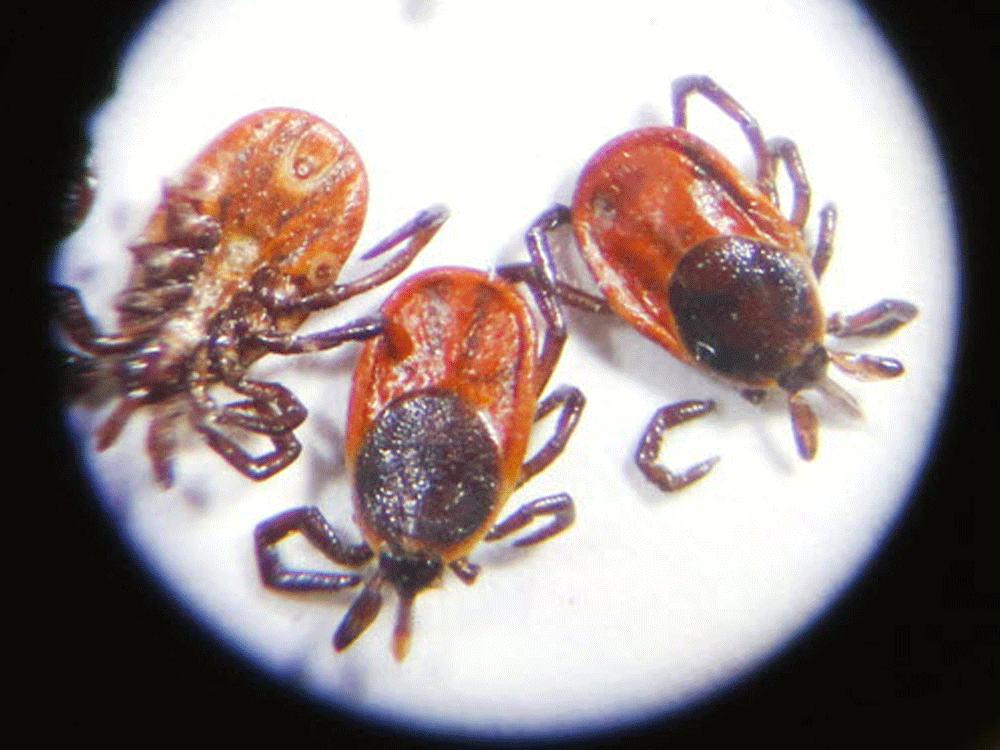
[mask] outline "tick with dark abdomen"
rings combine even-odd
[[[580,416],[585,400],[578,389],[563,385],[539,400],[556,364],[566,336],[548,262],[539,262],[540,236],[552,217],[546,214],[527,237],[536,264],[504,267],[494,276],[466,268],[435,268],[412,277],[393,293],[380,310],[386,320],[383,335],[366,343],[355,373],[347,425],[346,459],[354,484],[354,515],[364,541],[360,544],[345,543],[315,507],[293,509],[258,525],[255,536],[260,575],[267,586],[286,591],[336,590],[362,583],[361,575],[287,570],[279,559],[277,544],[296,530],[335,563],[356,568],[377,555],[377,568],[353,603],[333,637],[336,650],[346,649],[374,620],[382,604],[382,588],[393,586],[399,600],[394,639],[394,656],[403,660],[410,642],[412,602],[416,595],[440,579],[446,566],[468,585],[474,581],[480,568],[466,557],[482,541],[503,539],[545,516],[549,522],[512,542],[520,548],[546,540],[568,527],[575,517],[571,497],[563,492],[529,502],[499,523],[495,522],[511,493],[560,455]],[[532,424],[558,408],[557,424],[550,439],[528,460],[524,460]],[[532,311],[511,284],[525,280],[547,326],[540,343]]]
[[[249,367],[267,353],[290,354],[328,349],[350,340],[364,340],[381,333],[380,317],[364,318],[317,334],[295,334],[311,313],[334,306],[391,279],[402,272],[447,219],[447,211],[438,205],[422,212],[363,256],[370,259],[402,244],[402,248],[380,268],[350,283],[336,284],[341,269],[360,236],[367,205],[367,177],[359,155],[341,132],[313,114],[275,107],[243,117],[206,147],[176,181],[165,186],[163,197],[138,241],[130,247],[134,259],[129,282],[116,301],[120,330],[113,334],[99,334],[74,288],[53,286],[55,321],[77,350],[66,354],[69,393],[76,398],[94,390],[110,391],[122,399],[96,433],[99,451],[112,445],[133,413],[144,406],[153,411],[146,444],[159,484],[171,486],[176,422],[185,415],[215,451],[248,478],[263,480],[293,462],[301,448],[293,432],[306,416],[305,408],[284,385],[247,378]],[[254,456],[237,442],[233,429],[268,437],[274,450]],[[220,382],[245,399],[220,405],[208,391]]]
[[[559,282],[565,302],[596,312],[615,313],[679,359],[734,385],[749,400],[758,404],[771,389],[786,393],[798,454],[812,460],[817,450],[817,416],[802,394],[814,388],[856,414],[861,412],[853,398],[826,375],[829,362],[860,381],[890,378],[903,374],[903,365],[895,359],[830,350],[823,343],[826,337],[886,336],[916,317],[916,306],[901,300],[883,300],[853,315],[824,315],[817,284],[831,258],[836,215],[833,204],[822,208],[816,248],[808,250],[803,233],[810,206],[810,186],[796,145],[783,137],[765,141],[756,120],[726,92],[706,76],[679,78],[673,89],[674,127],[646,127],[620,136],[602,147],[582,170],[570,209],[562,208],[558,222],[572,222],[578,248],[602,294],[600,298]],[[712,401],[686,401],[659,409],[641,441],[635,460],[645,476],[665,491],[677,490],[706,475],[718,458],[710,458],[676,474],[657,461],[665,430],[714,409]],[[749,180],[719,152],[687,129],[687,100],[692,93],[700,93],[740,125],[756,157],[756,180]],[[775,179],[777,165],[782,163],[793,185],[793,205],[788,218],[780,212]]]

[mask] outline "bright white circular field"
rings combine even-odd
[[[285,595],[265,589],[257,576],[251,538],[256,523],[290,507],[315,504],[353,540],[350,480],[342,465],[345,415],[356,346],[312,356],[264,358],[251,373],[289,385],[311,412],[298,434],[305,448],[298,462],[270,480],[256,484],[235,472],[189,431],[177,458],[177,486],[166,493],[155,487],[143,445],[149,418],[137,415],[111,450],[95,453],[93,431],[107,412],[73,408],[72,423],[124,532],[168,587],[189,603],[211,629],[280,679],[302,686],[336,706],[402,725],[478,734],[561,733],[612,726],[664,714],[743,677],[809,627],[856,577],[902,512],[925,460],[947,392],[958,306],[958,259],[942,169],[923,113],[898,65],[863,13],[850,3],[825,0],[556,2],[324,2],[260,0],[254,3],[186,1],[167,4],[152,18],[125,61],[116,94],[92,118],[93,160],[101,185],[92,213],[62,254],[55,277],[78,287],[104,330],[114,331],[113,298],[125,283],[130,256],[126,249],[159,198],[161,186],[231,122],[256,109],[281,105],[308,109],[342,129],[360,152],[370,175],[371,199],[363,237],[342,277],[364,273],[361,252],[431,203],[447,203],[452,216],[413,268],[456,264],[482,268],[525,258],[523,231],[543,209],[569,200],[581,165],[608,139],[637,126],[670,122],[670,83],[682,74],[709,74],[758,118],[766,137],[785,135],[798,142],[814,191],[810,236],[816,232],[815,208],[835,200],[840,213],[834,256],[822,286],[827,311],[854,311],[885,297],[911,300],[920,317],[890,338],[846,346],[905,361],[904,377],[865,385],[836,376],[858,399],[867,416],[858,422],[821,403],[820,454],[811,464],[797,459],[785,407],[779,398],[759,408],[679,362],[621,321],[570,314],[571,337],[552,382],[578,385],[589,399],[578,430],[555,464],[513,496],[506,512],[541,495],[569,491],[579,508],[575,526],[544,544],[512,553],[505,543],[481,545],[470,557],[484,569],[473,587],[452,576],[416,600],[413,648],[403,664],[389,653],[395,601],[347,652],[334,654],[330,638],[355,593]],[[664,459],[676,468],[717,452],[723,460],[707,478],[678,494],[664,495],[643,479],[631,458],[651,413],[665,403],[708,396],[719,401],[719,412],[668,435]],[[693,101],[688,125],[749,171],[752,156],[737,126],[701,98]],[[374,310],[389,291],[385,287],[309,320],[306,330],[321,330]],[[334,567],[292,540],[282,549],[289,563]]]

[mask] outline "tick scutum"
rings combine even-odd
[[[669,287],[670,305],[678,328],[688,349],[698,361],[725,376],[749,383],[765,383],[798,366],[822,339],[824,321],[813,277],[804,259],[763,243],[740,237],[718,237],[709,239],[687,252],[678,264]]]
[[[407,550],[443,551],[464,541],[485,526],[495,509],[499,471],[499,457],[497,448],[482,418],[455,394],[437,389],[420,391],[401,396],[386,406],[372,425],[355,467],[355,480],[360,508],[376,532],[387,541]]]

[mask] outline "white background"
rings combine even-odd
[[[274,672],[336,702],[396,721],[478,733],[550,732],[636,720],[683,704],[747,672],[809,625],[849,583],[902,511],[935,429],[952,358],[957,270],[947,195],[926,126],[906,82],[862,15],[848,3],[806,2],[666,4],[633,0],[613,4],[511,1],[498,5],[450,2],[315,3],[287,1],[252,4],[177,2],[160,11],[127,58],[116,95],[93,119],[94,166],[101,179],[98,199],[85,226],[68,243],[55,275],[78,287],[105,330],[114,330],[113,300],[128,273],[126,245],[142,228],[163,183],[229,123],[258,108],[281,105],[308,108],[348,135],[366,163],[372,189],[362,251],[430,203],[446,202],[453,215],[413,268],[458,264],[482,267],[524,258],[522,233],[541,209],[569,200],[580,166],[608,138],[639,125],[669,122],[670,81],[693,72],[711,75],[758,118],[766,136],[785,135],[798,142],[813,186],[814,207],[835,200],[841,214],[834,256],[822,286],[828,311],[855,310],[886,296],[914,301],[921,317],[893,337],[856,348],[903,359],[908,371],[901,379],[868,385],[837,377],[859,400],[868,417],[860,423],[821,405],[820,455],[809,465],[797,459],[783,404],[756,407],[684,366],[622,323],[571,314],[572,335],[552,383],[572,382],[589,396],[581,424],[562,458],[513,497],[509,510],[540,495],[568,490],[578,503],[577,524],[538,548],[511,553],[502,545],[484,545],[471,556],[484,570],[472,588],[448,575],[442,588],[418,597],[412,653],[400,666],[388,651],[395,602],[348,652],[334,655],[329,640],[353,595],[282,595],[265,590],[256,577],[250,534],[256,522],[295,505],[314,504],[350,533],[350,487],[341,465],[344,415],[355,349],[297,358],[267,358],[253,372],[291,386],[310,410],[298,463],[260,485],[239,476],[192,435],[178,457],[176,488],[162,493],[153,485],[143,446],[147,421],[137,416],[113,449],[93,458],[93,468],[126,532],[156,572],[219,633]],[[677,495],[664,496],[641,477],[630,457],[650,415],[663,403],[707,396],[719,401],[719,412],[668,436],[665,459],[676,468],[716,452],[724,458],[708,478]],[[700,100],[690,108],[689,126],[748,170],[752,160],[737,126]],[[374,310],[387,288],[308,321],[317,331]],[[75,409],[72,418],[88,447],[104,413]],[[289,561],[318,563],[301,544],[285,549]],[[348,264],[344,277],[362,274],[362,264]]]

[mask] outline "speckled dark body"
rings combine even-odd
[[[429,390],[401,396],[386,407],[370,429],[355,466],[355,482],[358,508],[371,528],[390,545],[446,549],[460,544],[484,527],[492,517],[497,499],[500,459],[497,448],[483,420],[454,394],[441,390]]]
[[[761,387],[781,382],[785,374],[801,366],[801,354],[816,347],[817,332],[822,330],[825,324],[808,261],[774,246],[739,237],[720,237],[705,240],[682,257],[670,280],[668,299],[680,337],[697,362],[730,380]]]
[[[473,583],[480,568],[466,557],[479,542],[502,539],[545,516],[549,522],[512,542],[515,546],[534,545],[566,529],[575,517],[572,499],[565,493],[537,498],[497,524],[496,519],[513,491],[559,456],[579,418],[585,400],[577,389],[564,385],[539,401],[562,349],[566,334],[548,258],[544,267],[538,259],[539,237],[552,221],[547,213],[527,236],[534,264],[504,267],[496,276],[465,268],[435,268],[410,278],[380,308],[385,320],[384,334],[366,343],[354,375],[344,454],[354,480],[354,517],[364,541],[358,545],[344,545],[315,508],[298,508],[262,523],[257,529],[257,554],[263,581],[268,585],[283,590],[334,589],[359,583],[360,576],[287,571],[281,564],[274,547],[287,534],[299,530],[334,562],[354,566],[376,555],[379,564],[334,634],[334,647],[340,651],[352,644],[376,617],[381,607],[383,586],[392,586],[399,600],[393,651],[399,660],[407,653],[411,631],[411,609],[414,598],[449,568],[465,583]],[[530,460],[525,458],[532,425],[561,406],[555,433]],[[510,281],[526,282],[547,325],[540,343],[533,313]]]
[[[800,392],[816,388],[854,413],[860,413],[852,398],[826,376],[829,361],[852,376],[867,380],[897,376],[904,370],[897,360],[827,350],[825,336],[887,335],[915,317],[917,308],[906,302],[887,299],[851,317],[824,315],[818,283],[831,257],[836,212],[832,204],[821,209],[819,235],[812,251],[805,245],[804,228],[808,217],[811,191],[796,145],[783,137],[765,141],[756,120],[726,92],[706,76],[678,78],[673,87],[674,126],[641,128],[621,135],[601,147],[582,169],[566,219],[571,222],[580,252],[600,290],[601,298],[563,284],[563,299],[594,312],[614,312],[679,359],[735,386],[749,401],[760,402],[769,390],[782,390],[788,399],[798,454],[811,460],[817,449],[817,417]],[[747,177],[712,146],[687,130],[687,99],[698,92],[740,125],[757,161],[756,179]],[[711,458],[676,476],[655,462],[665,430],[714,409],[714,401],[689,401],[662,408],[651,422],[635,458],[642,472],[664,490],[676,490],[705,475],[717,459]],[[780,211],[775,181],[777,165],[785,167],[793,185],[793,206],[787,217]]]

